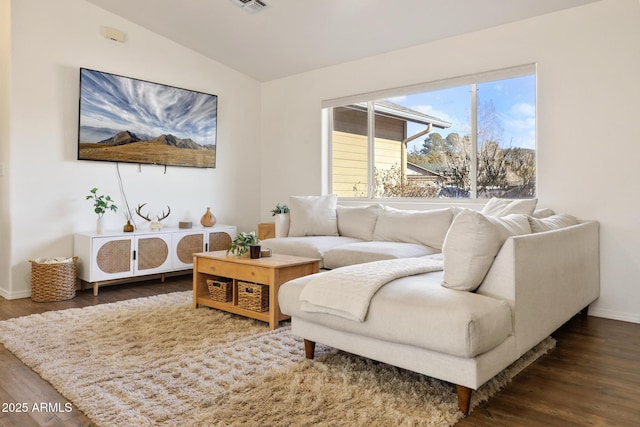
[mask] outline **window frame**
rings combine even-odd
[[[422,83],[326,100],[321,102],[323,129],[322,133],[323,149],[326,161],[325,174],[323,178],[323,186],[328,194],[333,193],[333,142],[332,138],[333,130],[333,108],[358,103],[367,103],[368,178],[367,197],[354,197],[340,196],[340,200],[353,201],[366,201],[428,203],[449,203],[455,202],[472,203],[485,203],[486,199],[478,199],[477,194],[477,154],[478,150],[477,137],[477,85],[484,83],[532,75],[535,80],[536,115],[535,126],[535,181],[538,181],[538,164],[537,137],[538,133],[537,94],[538,89],[537,72],[537,65],[534,63],[468,75]],[[471,193],[469,198],[429,198],[395,197],[391,198],[375,197],[375,181],[374,177],[375,153],[375,112],[374,105],[375,101],[390,98],[422,92],[426,92],[452,88],[458,86],[470,86],[472,91],[470,105],[470,127],[471,161],[469,173],[471,177]]]

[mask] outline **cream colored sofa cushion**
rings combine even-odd
[[[301,318],[335,330],[369,337],[387,342],[403,344],[461,357],[473,357],[492,349],[504,341],[512,331],[511,310],[505,301],[471,293],[454,291],[440,286],[442,279],[442,272],[434,272],[397,279],[382,287],[372,299],[365,322],[356,322],[341,317],[328,314],[305,312],[301,310],[300,293],[307,282],[318,275],[308,276],[293,280],[281,286],[279,293],[279,303],[282,312],[297,318]]]
[[[321,269],[323,266],[322,260],[327,251],[335,247],[356,242],[361,242],[361,240],[349,237],[339,236],[307,236],[303,237],[287,237],[266,239],[259,241],[263,249],[270,248],[275,253],[296,256],[321,259]]]
[[[379,212],[373,235],[373,240],[378,241],[383,241],[400,242],[421,244],[435,248],[441,249],[446,235],[453,218],[453,210],[449,208],[425,211],[405,210],[401,210],[384,206],[386,207]]]
[[[519,214],[532,215],[537,205],[537,199],[503,199],[494,197],[489,200],[482,209],[481,212],[486,215],[501,217],[511,214]]]
[[[495,257],[505,240],[510,236],[528,234],[532,232],[526,215],[513,214],[500,218],[482,214],[476,211],[465,209],[456,216],[446,236],[443,248],[444,264],[444,277],[443,286],[452,289],[466,291],[473,291],[479,286],[492,264]]]
[[[323,196],[291,196],[289,205],[290,211],[290,223],[288,236],[294,237],[307,236],[338,236],[336,207],[337,205],[337,194]]]
[[[567,214],[557,214],[542,219],[531,217],[528,218],[531,228],[532,232],[535,233],[554,230],[567,227],[578,224],[579,222],[577,218],[571,215]]]
[[[378,215],[382,209],[382,205],[378,204],[364,206],[337,206],[336,210],[337,214],[337,225],[340,236],[352,237],[367,241],[373,240],[373,234]]]
[[[539,219],[546,218],[555,214],[555,213],[552,209],[546,208],[541,208],[534,210],[534,211],[531,216]]]
[[[422,245],[409,243],[372,241],[370,242],[361,242],[345,244],[328,250],[325,254],[324,259],[324,264],[325,268],[332,269],[351,265],[383,260],[418,257],[434,254],[440,252],[437,249]]]

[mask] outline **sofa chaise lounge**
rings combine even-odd
[[[555,215],[541,219],[522,214],[510,214],[500,217],[469,210],[453,213],[442,243],[442,251],[413,257],[415,263],[442,264],[442,269],[430,267],[428,272],[408,275],[399,275],[374,292],[361,320],[342,315],[340,304],[332,308],[317,306],[309,298],[311,288],[319,289],[344,272],[359,274],[378,268],[384,270],[396,263],[394,257],[367,261],[355,266],[345,266],[288,282],[279,289],[279,301],[282,312],[291,316],[292,333],[304,338],[307,358],[313,358],[316,342],[456,384],[460,411],[469,413],[472,392],[512,363],[577,313],[585,314],[588,307],[599,295],[599,227],[596,221],[580,221],[568,215]]]

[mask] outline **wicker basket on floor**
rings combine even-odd
[[[76,266],[78,257],[73,257],[71,261],[55,262],[42,262],[41,258],[34,260],[30,260],[32,267],[31,284],[32,282],[31,299],[37,302],[52,302],[68,300],[75,297],[76,289]]]
[[[217,280],[209,279],[206,280],[210,295],[210,298],[215,301],[223,302],[227,302],[232,301],[233,297],[233,283],[231,279],[218,278]]]
[[[238,306],[245,309],[258,312],[269,311],[269,286],[255,283],[238,281]]]

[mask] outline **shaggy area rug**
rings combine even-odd
[[[319,345],[315,361],[305,360],[302,340],[291,335],[287,325],[271,332],[264,323],[209,309],[191,309],[191,292],[174,293],[96,306],[37,314],[0,322],[0,342],[72,402],[99,426],[334,426],[338,425],[353,426],[451,426],[464,416],[458,410],[454,385]],[[472,407],[487,399],[537,358],[555,346],[555,340],[548,338],[472,395]]]

